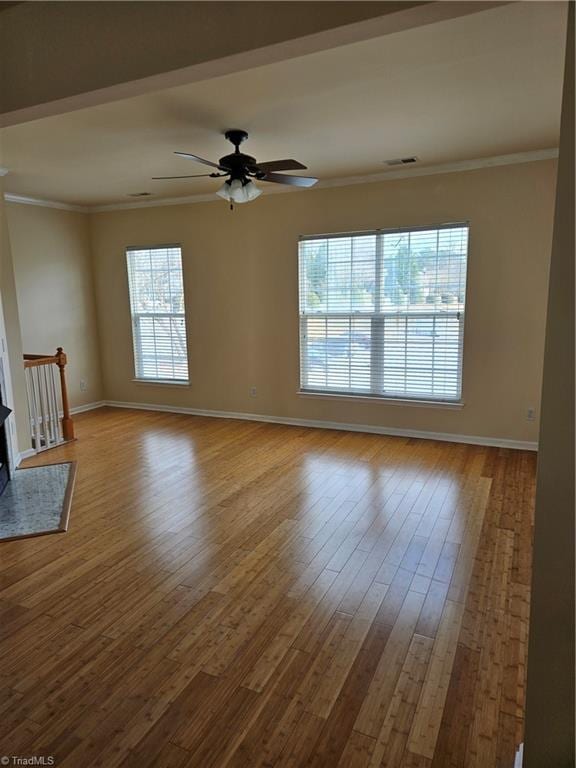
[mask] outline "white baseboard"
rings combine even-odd
[[[96,409],[104,406],[107,404],[106,401],[94,401],[96,402],[89,403],[71,408],[70,411],[71,415],[77,414]]]
[[[30,448],[25,450],[18,453],[15,464],[17,468],[23,460],[31,457],[36,455],[36,451],[32,448]]]
[[[369,433],[392,436],[427,439],[450,442],[525,450],[537,451],[538,446],[537,442],[522,441],[493,437],[464,435],[395,428],[375,425],[357,424],[349,424],[329,421],[313,420],[249,413],[199,409],[143,403],[136,403],[120,401],[104,401],[102,405],[119,408],[174,413],[190,415],[253,421],[316,428]]]
[[[106,405],[105,401],[98,401],[71,408],[70,411],[71,415],[74,415],[102,407]],[[38,455],[34,448],[30,448],[23,451],[20,451],[15,458],[15,467],[18,467],[23,460]],[[60,418],[63,414],[59,412]]]

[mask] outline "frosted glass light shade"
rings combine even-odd
[[[216,194],[225,200],[239,204],[251,201],[255,199],[262,194],[256,185],[250,180],[244,183],[238,179],[225,182]]]

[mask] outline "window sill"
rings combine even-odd
[[[446,401],[419,399],[400,398],[357,395],[358,394],[349,395],[341,393],[336,393],[316,392],[299,390],[297,393],[299,397],[316,399],[317,398],[360,402],[365,404],[380,403],[388,405],[411,406],[413,407],[436,408],[452,410],[461,410],[465,405],[463,401]]]
[[[139,385],[160,386],[168,386],[185,387],[190,385],[189,379],[185,381],[181,380],[165,380],[143,379],[133,378],[132,382]]]

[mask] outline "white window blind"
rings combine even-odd
[[[188,378],[188,366],[181,250],[177,245],[126,249],[132,321],[135,373],[137,379],[147,380],[187,382]]]
[[[468,227],[465,223],[424,228],[303,237],[299,245],[301,391],[391,398],[457,401],[461,398],[462,358],[468,239]]]

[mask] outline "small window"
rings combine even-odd
[[[302,237],[299,248],[301,391],[308,392],[436,401],[459,401],[461,397],[463,340],[468,240],[468,225],[460,224],[414,229],[387,230],[339,235]]]
[[[188,363],[181,249],[178,245],[126,249],[132,322],[135,374],[136,379],[148,381],[181,382],[186,383],[188,379]]]

